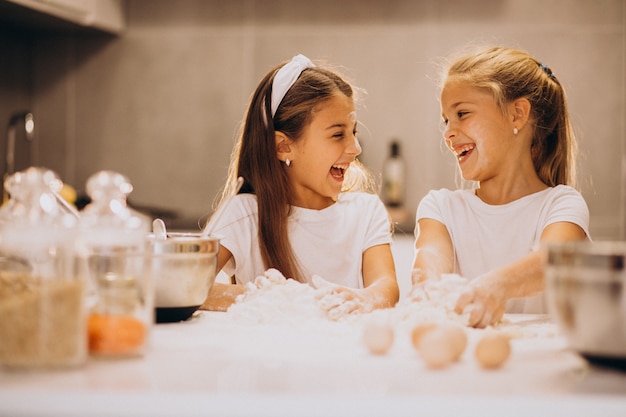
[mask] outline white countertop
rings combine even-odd
[[[547,317],[525,316],[508,317],[508,330],[525,335],[513,339],[511,359],[500,369],[488,371],[479,368],[473,357],[473,345],[482,331],[472,329],[469,334],[469,344],[460,362],[442,370],[428,370],[411,345],[407,328],[397,327],[394,345],[386,355],[376,356],[369,353],[361,339],[362,325],[358,323],[312,323],[301,325],[292,323],[262,324],[233,323],[226,313],[199,312],[187,322],[156,325],[152,331],[149,350],[143,358],[113,360],[91,359],[82,367],[71,370],[18,372],[0,371],[0,416],[192,416],[199,415],[232,416],[384,416],[447,415],[514,416],[519,415],[626,416],[626,373],[591,366],[567,348],[566,341],[551,330]]]

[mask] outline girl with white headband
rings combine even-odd
[[[391,225],[384,206],[376,194],[370,177],[356,159],[361,150],[356,133],[357,124],[353,88],[336,72],[313,64],[307,57],[300,55],[271,70],[261,81],[251,98],[239,138],[235,145],[229,169],[229,176],[215,214],[207,225],[221,241],[217,267],[231,277],[231,284],[215,283],[203,307],[210,310],[225,310],[245,289],[245,285],[270,269],[276,269],[286,277],[319,287],[322,295],[320,303],[333,319],[345,314],[394,306],[399,296],[391,248]],[[235,185],[241,177],[243,181],[242,188]]]

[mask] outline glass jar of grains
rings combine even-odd
[[[73,366],[85,363],[86,355],[84,284],[73,272],[72,243],[77,219],[60,207],[58,192],[63,184],[52,171],[41,168],[30,168],[7,177],[4,185],[11,198],[0,210],[0,296],[0,365],[10,368],[48,368]]]

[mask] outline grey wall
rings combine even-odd
[[[622,238],[624,226],[624,183],[622,172],[625,139],[626,0],[571,1],[557,0],[477,0],[472,2],[451,0],[337,0],[307,1],[275,0],[151,0],[130,0],[127,4],[127,30],[119,37],[72,35],[45,36],[34,39],[31,69],[29,104],[38,118],[37,131],[41,141],[40,164],[55,169],[66,182],[81,190],[88,176],[100,169],[113,169],[128,175],[135,187],[132,198],[135,203],[176,209],[187,225],[210,213],[213,200],[225,177],[231,148],[248,100],[259,79],[274,65],[299,53],[340,66],[356,85],[367,91],[359,111],[363,159],[373,172],[380,172],[390,139],[400,139],[408,165],[407,208],[413,213],[420,198],[431,188],[454,187],[457,180],[454,160],[442,146],[436,77],[439,59],[472,43],[503,44],[527,50],[551,67],[567,89],[572,120],[579,134],[581,191],[589,203],[592,216],[592,232],[595,238]],[[0,97],[0,110],[7,107],[6,99]],[[15,103],[25,100],[17,93]]]

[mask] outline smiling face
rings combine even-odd
[[[456,156],[464,180],[483,181],[488,180],[505,171],[508,167],[516,165],[510,161],[515,156],[511,148],[513,136],[513,126],[509,118],[504,115],[489,91],[471,86],[466,82],[454,80],[449,80],[442,89],[441,100],[442,117],[445,125],[444,138],[447,146]]]
[[[289,152],[282,155],[292,160],[292,165],[286,168],[293,193],[293,204],[300,207],[315,209],[322,209],[330,205],[334,202],[341,191],[345,171],[361,152],[361,148],[356,137],[356,117],[353,99],[339,93],[322,103],[314,110],[311,122],[304,130],[303,134],[298,140],[289,142]]]

